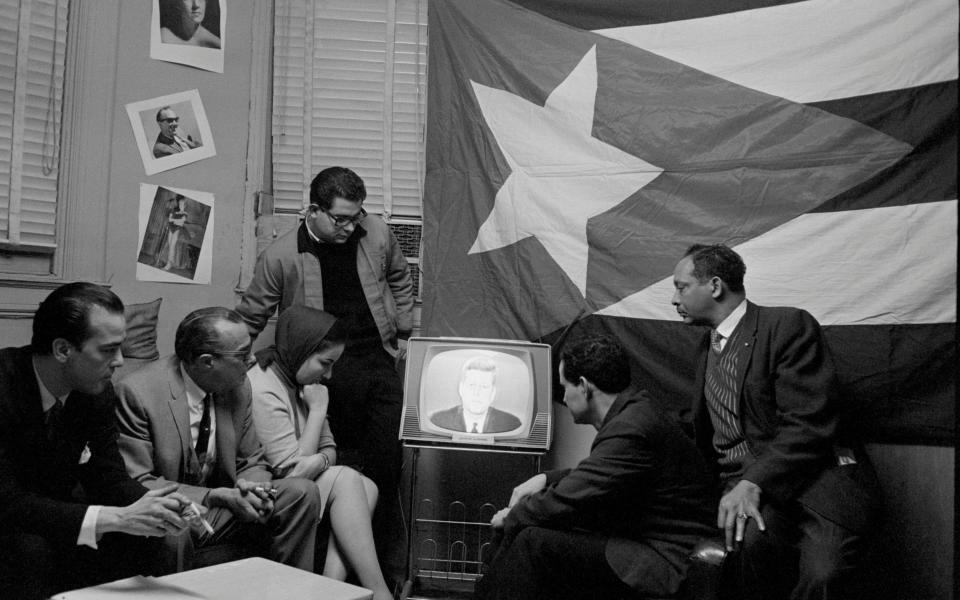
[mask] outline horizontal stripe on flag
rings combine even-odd
[[[844,421],[864,439],[878,442],[940,444],[951,445],[955,443],[954,430],[956,419],[956,359],[955,323],[919,325],[861,325],[824,327],[824,336],[831,353],[843,394],[842,414],[851,415]]]
[[[747,265],[746,285],[748,296],[757,304],[801,307],[813,314],[823,325],[948,323],[956,321],[957,200],[852,211],[806,214],[735,247]],[[672,275],[599,311],[601,315],[653,319],[677,320],[678,316],[670,302],[673,292]]]
[[[957,81],[942,83],[860,97],[815,103],[807,105],[838,116],[850,118],[913,146],[913,150],[900,161],[869,179],[838,195],[815,210],[821,212],[939,201],[957,198]]]
[[[600,34],[641,48],[750,88],[803,103],[858,96],[958,79],[957,0],[847,0],[840,2],[829,0],[810,1],[661,24],[595,30]]]
[[[589,5],[585,6],[584,0],[509,0],[514,3],[547,17],[580,29],[595,29],[621,27],[684,20],[786,4],[805,0],[646,0],[641,1],[619,0],[590,0]]]
[[[848,416],[844,421],[867,441],[903,443],[954,444],[956,360],[955,323],[932,324],[827,326],[822,329],[834,363],[842,394],[841,414]],[[688,411],[696,392],[696,349],[707,334],[706,328],[687,326],[678,321],[635,319],[592,315],[579,322],[570,334],[571,340],[590,333],[612,335],[619,339],[630,356],[634,383],[649,392],[654,402],[666,412]],[[563,330],[558,330],[545,337],[544,342],[555,344]]]

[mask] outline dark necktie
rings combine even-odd
[[[721,341],[724,336],[720,334],[717,330],[711,330],[710,336],[711,338],[711,346],[713,351],[719,354],[722,350]]]
[[[207,394],[203,399],[204,407],[198,430],[198,434],[195,449],[199,461],[202,463],[207,451],[210,433],[210,426],[211,418],[210,413],[212,401],[210,394]]]
[[[476,421],[475,423],[474,421],[473,426],[471,433],[478,433],[478,429]]]
[[[44,430],[47,441],[52,442],[56,440],[58,436],[62,421],[63,403],[58,399],[56,399],[54,405],[44,413]]]

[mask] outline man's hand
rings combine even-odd
[[[719,505],[717,523],[718,527],[724,530],[727,551],[732,551],[734,547],[734,540],[738,543],[742,542],[745,528],[748,519],[752,518],[756,520],[759,529],[765,532],[765,524],[760,512],[760,502],[761,490],[759,486],[747,480],[741,480],[728,492],[722,497]]]
[[[207,497],[207,505],[214,507],[218,506],[228,508],[233,515],[242,521],[247,522],[257,521],[262,523],[271,514],[274,507],[272,499],[266,491],[269,487],[269,483],[257,482],[249,482],[238,478],[235,488],[216,488],[210,491]]]
[[[546,474],[540,473],[515,487],[512,492],[507,508],[512,508],[515,504],[525,497],[532,494],[536,493],[545,488],[546,484]]]
[[[96,531],[98,539],[103,533],[118,532],[138,536],[158,537],[180,532],[189,525],[181,516],[182,509],[190,504],[189,499],[177,492],[178,484],[171,484],[164,487],[149,491],[136,501],[125,507],[102,507],[97,520]]]
[[[507,507],[500,510],[492,517],[491,521],[491,525],[494,530],[502,530],[504,527],[504,522],[506,517],[510,511],[510,507]]]
[[[400,363],[404,361],[407,357],[408,341],[407,339],[399,339],[398,337],[397,343],[398,347],[396,356],[394,361],[395,367],[399,367]]]
[[[318,410],[326,411],[329,404],[329,392],[325,385],[318,383],[314,383],[303,386],[302,397],[310,412],[320,411]]]

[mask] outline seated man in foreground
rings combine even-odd
[[[61,591],[152,572],[157,547],[154,538],[181,531],[185,524],[180,514],[189,502],[170,485],[149,491],[128,476],[118,449],[114,415],[115,398],[110,380],[114,370],[123,363],[120,348],[125,336],[124,306],[118,297],[106,288],[83,282],[59,286],[40,305],[34,317],[32,345],[0,350],[0,598],[42,599]]]
[[[193,311],[179,324],[175,340],[176,355],[154,363],[125,377],[118,385],[120,401],[117,411],[121,451],[131,475],[149,488],[161,488],[171,481],[181,482],[180,491],[193,502],[208,507],[206,517],[214,531],[191,531],[191,549],[234,540],[258,546],[268,544],[267,558],[309,571],[314,571],[314,547],[321,495],[313,481],[293,477],[273,482],[253,425],[250,386],[245,372],[252,363],[250,336],[240,316],[230,309],[215,307]]]
[[[675,424],[659,413],[645,393],[627,394],[631,374],[625,350],[612,338],[592,337],[571,344],[561,355],[560,378],[565,390],[564,401],[577,423],[593,425],[598,431],[589,456],[572,469],[539,474],[515,488],[508,507],[495,514],[491,525],[503,535],[486,574],[476,586],[479,599],[616,598],[625,595],[661,598],[677,594],[685,574],[685,558],[696,541],[712,534],[713,506],[707,468],[695,446]]]

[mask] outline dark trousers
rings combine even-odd
[[[343,455],[342,465],[353,461],[352,466],[372,479],[377,485],[383,498],[395,494],[401,460],[399,434],[403,392],[401,379],[396,369],[393,358],[381,349],[364,355],[345,354],[337,363],[328,386],[331,398],[328,413],[332,431],[338,446],[338,453]]]
[[[279,492],[272,511],[265,523],[240,521],[230,510],[222,507],[211,508],[205,517],[214,529],[214,534],[191,530],[188,538],[184,539],[184,564],[191,565],[194,549],[232,542],[247,545],[272,560],[308,571],[314,571],[317,528],[320,508],[320,493],[314,481],[300,478],[274,480],[272,484]],[[166,538],[168,555],[163,564],[171,565],[169,553],[175,552],[178,540],[171,536]]]
[[[114,533],[104,535],[98,543],[98,549],[68,543],[54,542],[38,535],[19,532],[14,532],[0,537],[0,598],[24,600],[45,599],[56,593],[103,583],[136,575],[155,575],[161,538],[146,538]]]
[[[523,528],[513,540],[501,540],[493,555],[487,572],[477,584],[475,597],[479,600],[612,600],[633,596],[634,592],[618,578],[608,565],[605,556],[606,537],[582,531],[564,531],[535,527]]]
[[[865,554],[866,538],[797,503],[793,503],[787,508],[767,504],[761,510],[767,531],[761,533],[752,519],[748,522],[742,547],[737,553],[742,599],[749,600],[851,599],[859,597],[862,582],[857,581],[860,567],[860,558]]]
[[[353,467],[371,479],[378,487],[379,499],[373,525],[379,555],[382,562],[403,562],[400,558],[393,560],[394,549],[405,548],[400,512],[398,483],[402,457],[399,436],[403,394],[402,383],[393,358],[381,348],[364,355],[346,354],[336,363],[331,380],[327,383],[330,394],[328,414],[332,432],[337,444],[338,462]]]

